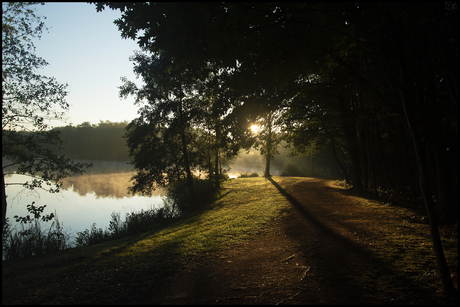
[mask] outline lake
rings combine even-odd
[[[64,180],[63,187],[60,193],[53,194],[39,189],[31,191],[19,185],[11,185],[6,187],[7,201],[7,217],[14,222],[14,215],[24,216],[28,214],[26,206],[34,201],[36,206],[47,205],[45,213],[56,213],[60,222],[68,229],[72,235],[90,228],[94,222],[98,228],[108,227],[112,212],[119,212],[123,218],[126,213],[137,212],[141,210],[146,210],[163,206],[164,190],[156,190],[151,197],[127,194],[130,180],[135,173],[131,171],[131,166],[123,162],[117,162],[97,161],[92,168],[82,175],[69,177]],[[5,176],[6,183],[23,182],[31,178],[23,175],[14,174]]]
[[[19,185],[11,185],[6,187],[7,201],[7,217],[14,222],[14,215],[24,216],[28,214],[26,206],[34,201],[36,206],[47,205],[44,213],[55,213],[62,224],[75,237],[77,233],[90,228],[94,222],[98,228],[108,228],[112,212],[120,213],[123,220],[126,213],[137,212],[155,207],[160,209],[163,205],[164,190],[156,190],[151,197],[127,194],[127,189],[131,184],[130,180],[134,173],[126,162],[98,161],[86,161],[74,160],[78,162],[93,162],[94,166],[82,175],[69,177],[64,180],[63,187],[60,193],[54,194],[38,189],[31,191]],[[255,168],[241,167],[232,167],[229,175],[234,178],[240,173],[258,171],[261,176],[261,163],[254,163]],[[22,175],[14,174],[5,176],[6,183],[25,182],[30,177]]]

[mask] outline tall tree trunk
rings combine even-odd
[[[351,183],[349,178],[348,173],[343,165],[340,161],[337,155],[333,139],[331,138],[330,137],[331,142],[331,146],[334,157],[336,161],[343,173],[345,177],[346,183],[349,184]]]
[[[412,165],[413,161],[413,156],[409,156],[409,150],[407,144],[411,142],[410,138],[406,138],[406,133],[401,133],[401,139],[402,149],[404,153],[404,163],[397,169],[405,170],[404,176],[401,176],[401,178],[406,178],[409,182],[412,195],[419,195],[419,189],[420,187],[417,182],[416,178],[414,178],[414,165]],[[401,132],[405,131],[404,125],[407,125],[407,121],[405,124],[403,121],[398,121],[399,127]],[[403,186],[405,185],[402,183],[400,184]]]
[[[364,136],[366,144],[366,153],[369,164],[370,175],[371,177],[374,192],[377,194],[378,193],[377,189],[376,174],[376,170],[374,160],[374,156],[371,152],[371,148],[374,148],[373,144],[371,144],[371,139],[372,139],[370,135],[371,134],[370,123],[368,120],[365,121]]]
[[[212,179],[212,156],[211,152],[212,146],[211,133],[209,130],[208,135],[208,164],[209,180],[211,183]]]
[[[450,276],[450,272],[443,249],[438,227],[438,219],[436,215],[433,201],[430,194],[428,173],[426,156],[423,144],[418,133],[413,125],[414,120],[409,113],[414,111],[407,105],[406,101],[403,97],[403,103],[409,128],[411,132],[417,159],[417,164],[419,171],[419,182],[422,195],[426,208],[430,225],[430,231],[434,249],[444,288],[447,294],[453,297],[457,297],[457,292],[453,284]]]
[[[440,221],[448,223],[453,223],[457,222],[458,218],[455,206],[452,181],[451,167],[450,160],[445,151],[446,150],[442,150],[440,144],[437,144],[436,137],[431,131],[430,134],[430,143],[432,144],[431,148],[435,165],[437,181],[438,191],[438,198],[441,216],[440,217]]]
[[[366,149],[367,151],[367,146],[365,138],[365,134],[363,125],[362,124],[359,130],[360,134],[360,140],[362,152],[361,156],[362,158],[363,180],[363,185],[365,190],[369,189],[368,188],[369,180],[369,168],[368,170],[369,162],[367,156]]]
[[[419,174],[419,182],[422,195],[426,208],[429,219],[431,237],[444,289],[448,295],[458,300],[457,293],[452,281],[440,238],[437,218],[435,212],[434,204],[430,194],[428,172],[425,150],[427,136],[421,136],[416,126],[416,120],[414,117],[417,111],[417,108],[408,90],[408,65],[404,47],[404,42],[400,35],[402,30],[397,28],[391,20],[390,22],[391,31],[394,37],[395,42],[394,46],[397,55],[400,72],[401,83],[400,90],[401,98],[405,116],[407,122],[414,146]],[[423,65],[423,63],[418,63],[418,65]]]
[[[266,158],[266,163],[265,168],[264,177],[270,177],[270,157],[267,153]]]
[[[6,217],[7,207],[6,194],[5,177],[3,171],[2,169],[2,171],[2,210],[2,234],[6,221]]]
[[[196,201],[195,193],[194,191],[193,178],[191,172],[189,160],[186,140],[185,131],[182,131],[181,136],[184,160],[184,165],[186,172],[188,188],[189,188],[191,200],[192,204],[195,205]]]
[[[215,154],[215,169],[214,173],[215,177],[215,185],[217,189],[220,185],[219,170],[219,149],[216,145]]]
[[[214,171],[215,178],[215,187],[218,188],[220,187],[219,165],[219,137],[220,132],[216,123],[216,130],[215,128],[216,133],[215,146],[215,173]]]
[[[348,152],[351,160],[352,168],[351,176],[353,188],[358,191],[363,191],[362,178],[362,172],[360,164],[359,153],[359,148],[357,139],[356,134],[356,127],[354,123],[350,118],[349,112],[346,105],[344,94],[342,93],[339,97],[339,110],[341,118],[342,129],[344,133],[346,142],[347,142]]]
[[[181,138],[182,148],[184,160],[184,166],[186,173],[187,179],[187,183],[190,193],[192,207],[196,204],[196,199],[194,190],[193,179],[190,166],[190,162],[189,160],[187,147],[186,134],[185,136],[186,131],[183,112],[182,101],[180,101],[179,112],[180,119],[181,125]]]
[[[270,167],[272,140],[272,125],[271,112],[269,111],[267,116],[268,116],[267,120],[268,126],[268,134],[266,142],[266,153],[265,158],[266,156],[266,162],[264,174],[264,177],[270,177]]]
[[[384,154],[384,152],[382,144],[382,134],[380,131],[379,120],[375,121],[376,127],[376,132],[378,145],[379,149],[378,151],[380,159],[380,166],[384,175],[386,180],[385,181],[390,184],[385,188],[393,188],[395,185],[391,175],[390,174],[388,170],[388,163],[386,163],[386,157]]]
[[[426,111],[427,116],[426,120],[428,127],[426,135],[428,140],[429,148],[431,151],[430,156],[432,157],[435,177],[438,195],[438,200],[441,213],[440,219],[444,222],[455,222],[455,220],[449,221],[449,218],[455,218],[454,206],[453,187],[451,183],[453,177],[451,172],[454,161],[450,160],[446,149],[446,145],[442,140],[441,136],[443,132],[439,125],[437,119],[441,117],[440,110],[437,100],[436,82],[435,71],[432,62],[432,56],[429,51],[430,47],[428,43],[425,39],[420,39],[421,43],[421,51],[417,54],[419,63],[424,63],[422,70],[424,74],[419,74],[426,83],[424,88]]]

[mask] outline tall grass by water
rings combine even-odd
[[[79,233],[78,231],[75,243],[75,247],[80,247],[104,242],[120,238],[149,230],[159,225],[172,220],[180,215],[179,211],[175,207],[170,205],[170,201],[165,198],[165,206],[161,208],[152,208],[148,210],[143,210],[126,214],[125,220],[122,220],[120,213],[112,213],[108,229],[97,228],[95,223],[92,224],[91,228]]]
[[[180,215],[178,210],[171,200],[164,198],[165,206],[161,208],[152,208],[148,210],[142,210],[138,212],[127,213],[123,221],[120,213],[113,212],[111,218],[108,229],[98,228],[94,222],[90,228],[82,232],[78,232],[75,240],[72,240],[69,229],[64,227],[55,215],[50,221],[42,221],[39,216],[29,220],[21,220],[20,223],[13,226],[12,222],[8,218],[2,234],[2,260],[21,259],[56,252],[62,250],[94,244],[116,239],[126,236],[149,230],[158,225],[174,219]],[[51,225],[47,226],[51,221]]]
[[[2,260],[21,259],[43,254],[50,253],[66,249],[72,247],[69,231],[60,223],[57,217],[55,217],[48,229],[44,229],[43,221],[35,217],[30,223],[22,222],[19,225],[13,226],[8,218],[2,232]]]

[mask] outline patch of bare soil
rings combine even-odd
[[[386,247],[388,236],[402,236],[402,232],[424,232],[429,238],[429,232],[426,224],[418,223],[407,224],[411,217],[401,216],[401,212],[392,207],[370,205],[334,185],[334,181],[322,179],[308,179],[285,181],[275,178],[271,181],[289,201],[292,206],[284,211],[280,218],[253,241],[240,244],[231,250],[214,255],[199,267],[181,269],[146,293],[141,294],[134,303],[157,304],[392,304],[454,304],[443,293],[437,276],[425,283],[414,280],[414,272],[401,270],[401,253],[415,252],[405,245]],[[436,268],[434,256],[427,255],[428,263],[419,263],[417,267],[420,272],[428,271],[424,267]],[[459,260],[452,273],[457,274]]]

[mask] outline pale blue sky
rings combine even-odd
[[[53,126],[63,126],[70,123],[77,125],[87,121],[96,124],[101,120],[109,120],[113,122],[130,121],[137,116],[138,107],[134,106],[134,98],[120,99],[118,87],[122,84],[120,77],[127,76],[129,80],[141,84],[140,79],[136,79],[133,72],[133,62],[129,61],[129,57],[134,54],[134,50],[139,50],[137,43],[133,40],[122,39],[117,27],[113,22],[122,12],[108,9],[98,13],[94,4],[70,2],[64,3],[51,2],[44,5],[35,5],[37,14],[46,17],[45,24],[50,31],[42,33],[41,40],[35,40],[36,54],[46,60],[50,65],[40,71],[40,75],[53,76],[61,83],[68,83],[69,94],[66,100],[71,105],[67,122],[53,122]]]

